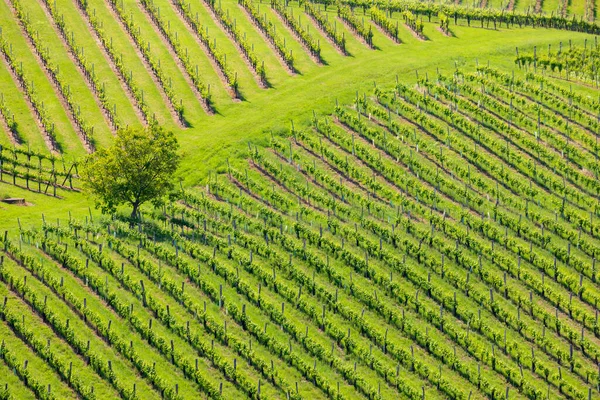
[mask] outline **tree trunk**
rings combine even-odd
[[[138,216],[139,202],[138,204],[137,202],[132,204],[133,208],[130,217],[130,227],[133,227],[138,218]]]

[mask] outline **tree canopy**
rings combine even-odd
[[[180,159],[178,142],[173,133],[154,124],[146,128],[128,128],[120,130],[113,145],[107,148],[103,148],[88,156],[83,165],[81,176],[85,187],[96,197],[97,205],[104,212],[114,212],[119,205],[127,204],[132,207],[131,218],[137,219],[140,206],[147,202],[152,202],[156,205],[160,204],[167,193],[173,189],[173,176],[179,165]]]

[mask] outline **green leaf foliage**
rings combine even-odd
[[[104,212],[114,212],[117,206],[124,204],[133,206],[131,217],[136,218],[140,206],[150,200],[156,205],[160,204],[162,199],[173,187],[173,175],[179,165],[180,157],[178,153],[179,145],[173,133],[155,124],[143,129],[135,128],[127,128],[119,131],[115,142],[111,147],[101,149],[87,157],[82,170],[82,177],[85,187],[96,197],[98,206]]]

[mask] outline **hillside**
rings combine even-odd
[[[27,205],[0,203],[0,399],[126,398],[383,399],[600,399],[597,254],[600,250],[599,116],[598,73],[600,59],[594,1],[482,2],[478,4],[344,1],[335,3],[177,0],[0,0],[0,198],[23,198]],[[176,192],[163,208],[144,207],[140,223],[129,225],[126,210],[103,216],[81,187],[77,169],[84,155],[112,143],[119,128],[155,123],[174,130],[184,152]]]

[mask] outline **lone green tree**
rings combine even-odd
[[[84,185],[96,198],[98,207],[105,213],[115,212],[119,205],[126,204],[132,206],[131,219],[132,223],[138,218],[140,206],[148,201],[157,205],[161,203],[167,193],[173,189],[173,175],[180,164],[179,145],[173,133],[154,124],[146,128],[128,128],[118,131],[116,139],[112,146],[100,149],[86,158],[81,171],[81,175]]]

